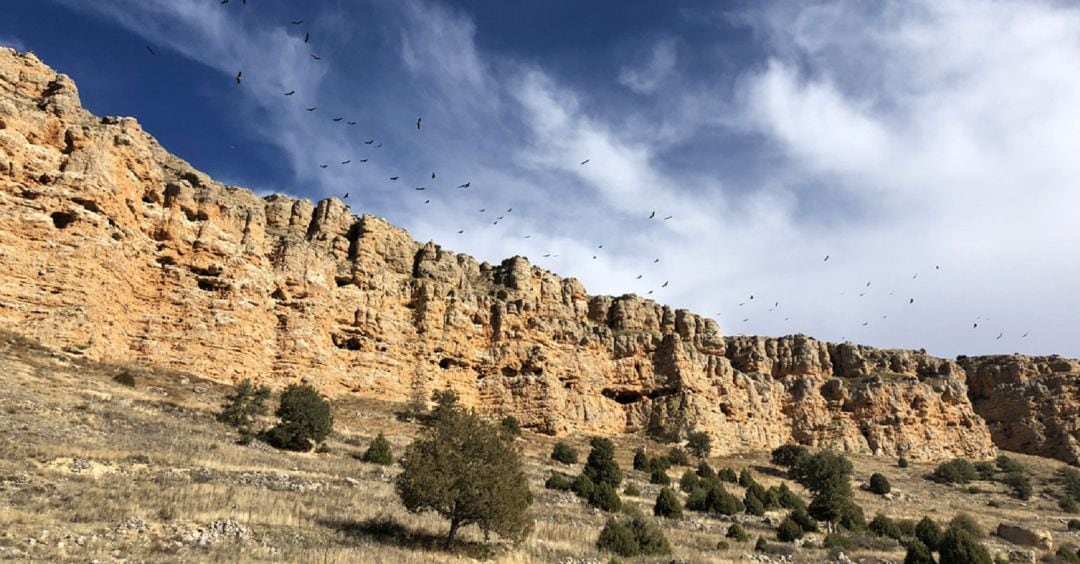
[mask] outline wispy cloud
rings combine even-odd
[[[771,4],[724,16],[750,26],[762,59],[749,60],[729,74],[690,74],[681,53],[717,53],[716,46],[663,39],[615,67],[619,75],[582,84],[562,81],[560,70],[478,47],[479,30],[468,14],[437,2],[349,3],[304,16],[319,34],[309,45],[286,22],[256,18],[206,2],[110,0],[91,3],[59,0],[76,10],[91,11],[221,72],[224,81],[243,68],[245,78],[237,108],[252,133],[283,149],[308,197],[350,192],[359,209],[386,215],[418,236],[492,261],[522,253],[545,267],[583,279],[593,292],[634,292],[718,318],[727,333],[783,334],[798,331],[880,345],[925,347],[938,354],[1026,351],[1080,353],[1069,312],[1080,311],[1079,233],[1072,217],[1080,206],[1080,163],[1073,156],[1080,134],[1080,20],[1078,9],[1047,2],[963,2]],[[370,158],[368,165],[317,167],[351,158]],[[354,129],[329,120],[339,114],[360,122]],[[991,318],[973,332],[973,318]],[[384,147],[362,144],[371,137]]]
[[[6,36],[0,35],[0,46],[3,46],[13,48],[19,51],[26,51],[25,45],[19,38],[11,36]]]

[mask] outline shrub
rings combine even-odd
[[[771,462],[775,465],[790,469],[798,464],[804,458],[810,455],[809,451],[805,446],[792,444],[788,444],[775,448],[771,454]]]
[[[674,491],[666,487],[661,489],[654,505],[653,511],[654,515],[673,518],[681,518],[683,515],[683,509],[682,504]]]
[[[382,433],[379,433],[369,446],[363,455],[362,461],[382,465],[389,465],[394,462],[392,452],[391,445]]]
[[[582,473],[597,485],[605,483],[613,488],[618,486],[622,480],[622,473],[614,458],[614,443],[608,439],[596,437],[591,440],[591,449]]]
[[[753,493],[753,491],[748,489],[744,495],[743,503],[745,507],[745,512],[750,515],[763,516],[765,513],[765,504],[758,496]]]
[[[714,513],[724,515],[732,515],[744,511],[745,506],[738,498],[726,491],[722,484],[717,481],[704,481],[687,497],[686,508],[698,511]]]
[[[786,483],[782,483],[777,490],[779,505],[784,508],[791,509],[805,509],[806,505],[805,501],[791,490]]]
[[[577,464],[579,455],[578,451],[564,441],[559,441],[554,446],[551,455],[552,460],[565,464]]]
[[[973,466],[978,476],[978,480],[989,481],[993,480],[996,473],[996,468],[993,463],[984,461],[975,463]]]
[[[900,468],[909,468],[909,463],[905,456],[900,456],[897,461],[897,466]]]
[[[716,549],[721,551],[725,551],[730,549],[730,544],[728,541],[720,540],[722,541],[718,541],[716,545]]]
[[[574,489],[574,483],[568,475],[553,472],[545,482],[545,488],[549,489],[565,491],[570,491]]]
[[[877,535],[899,540],[903,535],[898,524],[883,514],[877,513],[868,525],[869,530]]]
[[[793,520],[791,516],[787,516],[780,524],[777,530],[777,539],[782,542],[792,542],[803,537],[804,532],[801,526]]]
[[[1002,483],[1008,486],[1011,490],[1011,494],[1015,497],[1022,500],[1030,499],[1034,492],[1031,481],[1027,475],[1022,472],[1014,471],[1009,473],[1002,479]]]
[[[709,464],[705,461],[701,461],[698,466],[696,472],[697,476],[703,479],[713,479],[717,478],[717,474]]]
[[[687,449],[701,461],[708,457],[711,452],[711,439],[707,432],[702,431],[697,432],[692,432],[687,435]]]
[[[908,543],[907,552],[904,560],[904,564],[936,564],[930,549],[924,544],[918,540],[913,540]]]
[[[738,479],[738,485],[745,487],[750,487],[750,485],[755,483],[752,475],[749,469],[744,468],[739,474]]]
[[[943,537],[943,532],[940,526],[934,521],[928,517],[924,516],[917,524],[915,530],[915,537],[932,551],[937,551]]]
[[[633,459],[633,468],[639,471],[646,472],[650,470],[650,461],[645,451],[644,447],[638,447],[635,451]]]
[[[1065,495],[1075,500],[1080,499],[1080,470],[1073,468],[1066,468],[1061,468],[1056,472],[1058,480],[1063,487]]]
[[[124,370],[114,376],[113,381],[119,384],[129,387],[133,388],[136,386],[136,382],[135,377],[133,373],[127,370]]]
[[[1067,526],[1068,530],[1075,531],[1080,531],[1080,519],[1069,519]]]
[[[523,468],[520,454],[514,447],[512,439],[497,426],[443,398],[436,409],[432,424],[421,437],[410,444],[401,462],[403,470],[397,477],[396,490],[407,510],[414,513],[432,510],[451,522],[445,545],[451,548],[459,528],[475,524],[486,534],[492,532],[511,540],[521,540],[530,532],[533,524],[527,509],[533,500]]]
[[[608,520],[597,541],[598,548],[625,557],[661,555],[671,554],[670,546],[661,529],[654,522],[637,513],[627,522],[622,522],[614,518]]]
[[[647,472],[660,471],[665,472],[671,468],[672,464],[666,457],[653,457],[648,462]]]
[[[293,385],[286,388],[282,395],[276,414],[280,419],[279,423],[268,431],[267,435],[270,443],[279,448],[300,451],[310,450],[312,441],[321,442],[332,431],[333,419],[329,403],[309,384]]]
[[[831,549],[836,548],[847,550],[849,550],[854,546],[850,538],[838,532],[834,532],[826,535],[822,542],[822,547]]]
[[[726,536],[727,538],[731,538],[739,542],[745,542],[749,540],[749,536],[743,527],[739,523],[735,523],[730,525],[727,531]]]
[[[1062,511],[1068,513],[1080,513],[1080,503],[1071,497],[1067,496],[1064,496],[1059,499],[1059,506]]]
[[[653,468],[650,474],[650,483],[654,484],[663,485],[667,485],[671,482],[670,478],[666,472],[660,468]]]
[[[1080,552],[1071,545],[1062,545],[1057,550],[1055,554],[1061,561],[1070,564],[1080,564]]]
[[[814,532],[818,531],[818,526],[816,521],[810,516],[806,510],[802,508],[794,509],[790,514],[790,518],[800,526],[804,532]]]
[[[237,428],[246,433],[250,434],[256,417],[267,414],[268,410],[266,403],[271,394],[270,388],[266,386],[255,387],[250,379],[245,379],[235,386],[232,393],[226,396],[221,412],[217,416],[217,420]]]
[[[948,531],[962,532],[977,540],[982,539],[986,534],[973,517],[966,513],[960,513],[950,521]]]
[[[1018,472],[1023,472],[1024,468],[1022,464],[1015,460],[1003,454],[996,458],[995,463],[998,469],[1005,473]]]
[[[690,466],[690,461],[689,456],[685,450],[677,446],[671,448],[666,456],[667,461],[676,466]]]
[[[641,491],[637,486],[632,483],[628,483],[624,489],[623,494],[629,496],[637,497],[641,496]]]
[[[863,525],[862,509],[853,501],[850,480],[852,469],[851,462],[844,456],[828,451],[823,451],[802,458],[790,471],[791,475],[801,484],[812,492],[814,496],[808,507],[809,514],[817,520],[838,523],[850,530],[859,530]]]
[[[986,548],[981,545],[978,541],[965,531],[949,529],[944,536],[939,548],[939,558],[941,562],[964,564],[994,564]]]
[[[738,480],[738,476],[733,469],[724,467],[717,472],[717,476],[721,481],[731,483],[736,483]]]
[[[602,482],[597,484],[587,499],[589,505],[608,512],[617,512],[622,506],[621,501],[616,490],[608,483]]]
[[[508,415],[501,420],[500,425],[503,431],[514,437],[521,436],[522,432],[518,419],[512,415]]]
[[[957,484],[966,484],[978,477],[978,474],[974,466],[966,460],[958,458],[937,466],[929,478],[940,483]]]
[[[764,552],[768,550],[768,546],[767,542],[763,537],[759,536],[755,543],[754,550],[757,552]]]
[[[700,481],[698,475],[691,470],[686,470],[680,479],[679,484],[680,490],[686,493],[693,491]]]
[[[891,490],[891,485],[886,476],[879,473],[875,473],[871,475],[869,482],[869,490],[873,493],[880,495],[888,494]]]
[[[573,482],[571,488],[578,496],[587,500],[592,496],[596,486],[589,477],[583,474],[576,477]]]

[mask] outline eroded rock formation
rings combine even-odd
[[[94,358],[137,361],[180,368],[226,382],[248,377],[278,386],[304,377],[328,393],[353,393],[403,402],[449,385],[469,404],[492,414],[513,413],[525,425],[544,432],[622,433],[642,430],[674,435],[696,427],[710,432],[725,452],[769,448],[790,441],[921,459],[940,459],[956,455],[983,458],[993,455],[990,429],[973,410],[961,366],[913,351],[885,351],[845,344],[828,344],[800,335],[778,338],[724,338],[714,321],[635,296],[589,296],[579,280],[559,277],[516,256],[494,266],[414,239],[378,216],[356,216],[338,199],[312,202],[280,195],[261,198],[245,189],[221,185],[167,152],[131,118],[97,118],[82,109],[75,85],[31,56],[0,48],[0,323],[51,345],[72,348]]]

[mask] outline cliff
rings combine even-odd
[[[516,256],[495,266],[418,241],[380,217],[355,215],[336,198],[314,203],[277,194],[263,199],[245,189],[222,185],[166,151],[131,118],[96,118],[81,107],[75,84],[31,56],[0,48],[0,320],[3,325],[24,335],[98,359],[134,361],[184,369],[224,382],[248,377],[278,386],[304,377],[329,394],[351,393],[403,402],[449,385],[469,404],[491,414],[514,414],[526,426],[544,432],[618,433],[644,431],[674,436],[694,428],[710,431],[722,451],[766,449],[789,441],[926,460],[962,455],[982,459],[995,453],[991,437],[1015,436],[1038,418],[1042,433],[1018,445],[1030,452],[1069,439],[1076,453],[1075,397],[1051,412],[1041,411],[1028,423],[1011,420],[989,428],[968,399],[967,366],[914,352],[825,343],[800,335],[778,338],[724,338],[714,321],[635,296],[589,296],[579,280],[559,277]],[[1001,393],[993,369],[979,371],[977,403]],[[1073,424],[1045,421],[1071,412]],[[1076,392],[1076,370],[1062,380]]]

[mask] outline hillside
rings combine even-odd
[[[276,387],[304,378],[330,395],[404,402],[448,386],[483,413],[516,415],[526,428],[545,434],[648,432],[657,436],[678,436],[693,428],[708,431],[727,452],[768,449],[789,442],[928,461],[960,455],[985,460],[999,447],[1076,462],[1080,459],[1080,363],[1056,358],[990,357],[943,360],[915,351],[880,350],[849,344],[825,343],[800,335],[779,338],[723,337],[715,321],[635,296],[590,296],[580,282],[536,267],[516,256],[495,266],[418,241],[380,217],[356,215],[337,198],[313,202],[281,195],[260,198],[247,189],[222,185],[164,150],[133,118],[95,117],[81,107],[76,84],[30,55],[0,48],[0,255],[6,270],[0,278],[0,325],[36,340],[98,361],[133,362],[189,372],[223,384],[249,377]]]

